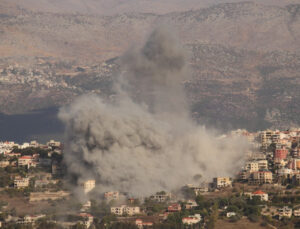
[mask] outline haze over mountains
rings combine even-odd
[[[16,0],[5,0],[0,2],[0,76],[0,113],[20,113],[38,108],[61,105],[70,102],[74,96],[92,91],[107,96],[111,94],[110,85],[118,71],[118,62],[114,58],[119,56],[133,45],[142,44],[148,34],[159,24],[165,24],[176,31],[180,40],[190,52],[193,79],[185,83],[194,118],[209,125],[216,125],[223,128],[237,128],[262,129],[269,126],[287,128],[300,122],[300,5],[295,1],[236,1],[229,3],[222,1],[171,0],[167,1],[127,0],[102,1],[91,0],[87,1],[71,0],[58,1]]]

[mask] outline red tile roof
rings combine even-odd
[[[266,194],[266,193],[260,190],[258,190],[256,191],[252,193],[256,195],[261,195]]]

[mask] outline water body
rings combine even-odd
[[[39,110],[24,114],[10,115],[0,114],[0,142],[5,140],[19,142],[17,143],[27,142],[31,140],[36,140],[42,143],[44,143],[51,139],[59,140],[62,141],[63,139],[64,126],[57,117],[58,109],[57,107],[47,108],[48,109]]]

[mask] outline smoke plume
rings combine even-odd
[[[138,196],[145,196],[161,190],[171,190],[176,189],[188,183],[200,183],[199,178],[210,181],[211,177],[232,175],[242,166],[246,148],[246,144],[239,139],[233,138],[219,138],[210,131],[201,126],[197,126],[190,118],[183,90],[183,83],[188,75],[186,64],[186,55],[176,40],[175,36],[163,28],[158,28],[151,34],[143,47],[137,50],[128,51],[121,59],[123,73],[115,87],[118,92],[115,102],[109,103],[95,95],[87,95],[79,97],[70,105],[61,109],[59,115],[66,127],[66,146],[65,159],[69,173],[79,181],[94,178],[97,184],[96,190],[100,192],[115,190],[126,192]]]

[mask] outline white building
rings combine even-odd
[[[17,188],[21,188],[28,187],[29,185],[29,178],[25,177],[27,178],[16,177],[14,180],[14,187]]]
[[[182,223],[185,224],[190,225],[199,223],[201,220],[201,216],[200,214],[196,214],[194,215],[182,218]]]
[[[287,206],[283,206],[285,207],[278,209],[278,214],[280,218],[282,217],[286,217],[290,218],[292,215],[292,209]]]
[[[131,206],[124,205],[116,207],[111,207],[111,213],[117,215],[128,215],[130,216],[135,215],[140,213],[140,207],[136,206]]]
[[[19,158],[18,159],[18,166],[29,166],[33,161],[33,157],[31,156],[23,156]]]
[[[280,176],[287,176],[293,174],[293,170],[288,168],[281,168],[277,170],[277,174]]]
[[[296,210],[295,208],[293,212],[294,216],[299,217],[300,215],[300,208],[296,208]]]
[[[251,193],[250,198],[251,199],[255,196],[259,197],[262,201],[268,201],[268,194],[260,190],[258,190],[256,191]]]
[[[226,217],[229,218],[233,216],[236,216],[236,213],[234,212],[227,212]]]

